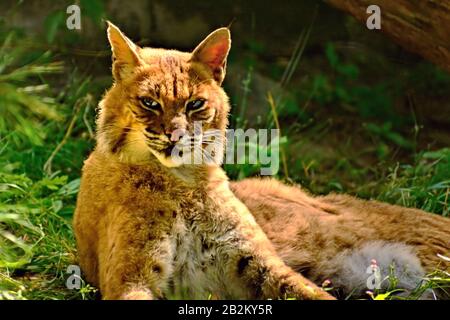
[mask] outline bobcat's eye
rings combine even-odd
[[[198,100],[193,100],[187,103],[187,110],[190,111],[194,111],[198,110],[204,106],[205,102],[205,100],[203,99],[196,99]]]
[[[159,112],[161,109],[161,104],[156,101],[150,98],[146,97],[140,97],[139,99],[140,103],[143,108],[151,111],[155,111]]]

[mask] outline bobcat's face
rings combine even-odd
[[[179,161],[175,161],[174,154],[181,156],[187,151],[193,155],[197,152],[204,153],[205,148],[217,142],[224,137],[229,109],[228,98],[220,85],[225,74],[226,59],[230,46],[229,30],[223,28],[217,30],[210,35],[191,53],[169,50],[137,47],[114,26],[109,23],[108,34],[114,56],[113,71],[115,82],[113,87],[106,95],[100,105],[101,109],[98,124],[98,147],[109,152],[118,154],[121,158],[131,162],[142,163],[155,157],[164,165],[170,167],[181,165]],[[220,153],[224,152],[222,146]]]

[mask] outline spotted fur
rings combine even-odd
[[[224,136],[229,108],[228,99],[220,85],[225,74],[225,61],[230,45],[229,30],[222,28],[212,33],[192,53],[150,48],[139,48],[123,35],[117,27],[109,24],[108,33],[114,56],[113,71],[115,82],[101,102],[96,147],[84,164],[82,178],[74,220],[74,226],[80,263],[86,280],[99,287],[104,299],[153,299],[173,297],[206,298],[210,295],[220,298],[255,298],[259,299],[292,297],[299,299],[333,299],[330,295],[290,268],[283,262],[245,205],[231,192],[227,178],[218,164],[174,165],[167,153],[175,130],[192,131],[192,122],[199,118],[204,119],[204,129],[218,129]],[[189,115],[186,111],[186,102],[198,97],[207,100],[205,109]],[[156,112],[141,107],[141,97],[148,97],[158,102]]]

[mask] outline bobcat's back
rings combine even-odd
[[[402,276],[405,282],[404,287],[412,289],[426,272],[438,270],[450,271],[450,264],[437,255],[450,256],[450,219],[416,209],[407,208],[374,201],[361,200],[350,196],[333,194],[321,197],[313,197],[297,187],[285,185],[273,179],[249,179],[232,183],[231,188],[238,198],[245,203],[275,246],[277,251],[288,265],[318,283],[328,279],[334,279],[334,285],[344,286],[351,290],[362,286],[361,291],[367,290],[365,283],[368,277],[367,270],[374,259],[387,273],[392,263],[396,263],[400,273],[403,267],[409,267],[409,276],[414,275],[415,282]]]

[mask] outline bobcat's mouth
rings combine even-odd
[[[162,152],[166,157],[170,157],[172,156],[172,152],[175,146],[175,144],[172,144],[166,147],[166,148],[162,150]]]
[[[158,140],[154,139],[147,142],[151,152],[165,167],[177,167],[183,164],[187,165],[192,164],[221,164],[223,151],[223,139],[221,139],[222,135],[218,135],[216,130],[215,132],[207,132],[200,137],[185,136],[185,137],[177,141]]]
[[[168,167],[177,167],[183,164],[183,151],[179,147],[175,150],[177,143],[168,143],[163,145],[161,144],[148,144],[149,150],[163,166]]]
[[[175,146],[171,145],[165,148],[156,150],[157,149],[151,148],[150,147],[150,151],[163,166],[168,167],[177,167],[181,165],[181,163],[177,162],[172,156],[172,152],[174,147]]]

